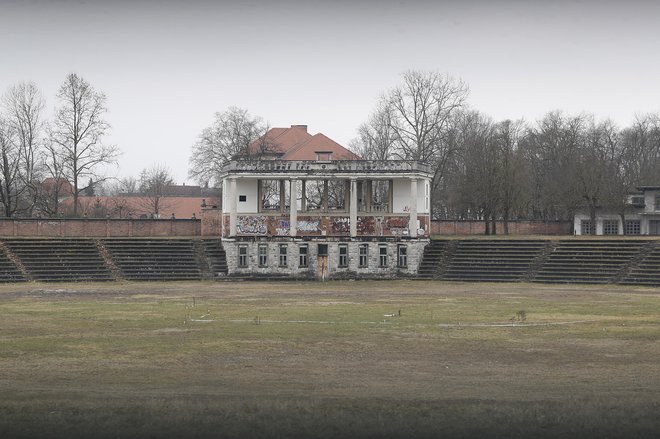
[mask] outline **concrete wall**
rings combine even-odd
[[[404,214],[410,211],[410,179],[406,178],[404,179],[393,179],[393,213],[398,214]],[[429,191],[430,184],[428,180],[419,179],[417,182],[417,214],[429,214],[429,200],[426,192]]]
[[[155,236],[199,236],[201,232],[201,221],[188,219],[81,219],[0,219],[0,236],[66,237],[103,237],[126,236],[144,237]]]
[[[259,275],[276,274],[285,274],[305,278],[321,277],[318,254],[319,244],[326,244],[328,248],[326,278],[377,278],[402,276],[411,276],[416,274],[422,258],[424,247],[429,243],[428,239],[383,242],[375,241],[306,240],[282,239],[277,241],[267,240],[241,240],[223,239],[223,246],[225,250],[230,275],[242,275],[255,274]],[[368,244],[368,267],[359,267],[359,244]],[[405,245],[407,249],[407,267],[397,267],[398,245]],[[339,267],[339,248],[340,244],[348,245],[348,267]],[[238,258],[239,246],[247,246],[248,252],[248,267],[239,267]],[[299,267],[299,249],[301,245],[306,245],[308,249],[308,267]],[[267,246],[268,261],[265,267],[259,267],[258,252],[259,245]],[[380,246],[387,247],[388,263],[386,267],[381,267],[379,263]],[[284,244],[287,249],[287,266],[279,266],[279,249]]]
[[[539,221],[509,221],[509,235],[571,235],[571,221],[553,221],[549,222]],[[431,235],[484,235],[485,229],[484,221],[470,220],[433,220],[431,227]],[[504,234],[504,226],[501,220],[496,222],[498,236]]]

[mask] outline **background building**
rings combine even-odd
[[[660,186],[640,186],[638,194],[629,195],[623,218],[620,213],[605,209],[597,209],[595,223],[592,225],[592,220],[588,212],[580,212],[574,216],[574,228],[576,235],[591,235],[594,226],[596,235],[660,235]]]

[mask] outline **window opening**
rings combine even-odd
[[[388,263],[388,259],[387,248],[386,246],[380,246],[379,249],[379,266],[382,267],[387,267]]]
[[[328,210],[345,210],[346,206],[347,184],[347,180],[327,180],[328,190]]]
[[[238,263],[239,267],[244,268],[248,266],[248,249],[247,245],[240,245],[238,249],[239,251]]]
[[[398,267],[403,268],[407,267],[407,246],[405,245],[399,245],[397,249],[398,251],[398,259],[397,261]]]
[[[344,267],[342,268],[348,267],[348,245],[346,244],[340,244],[339,247],[339,267]]]
[[[372,183],[372,200],[371,207],[373,212],[390,212],[391,185],[389,180],[373,180]]]
[[[305,183],[305,195],[304,193],[306,210],[311,211],[319,210],[323,208],[325,185],[323,180],[306,180]]]
[[[641,221],[639,220],[626,220],[625,225],[625,234],[628,235],[640,235],[641,233]]]
[[[261,201],[260,206],[263,211],[276,211],[280,210],[281,195],[280,192],[280,185],[278,180],[260,180],[260,185]]]
[[[299,267],[307,267],[308,265],[308,245],[304,244],[306,245],[300,245],[299,248]]]
[[[260,244],[258,248],[258,258],[259,266],[263,267],[267,266],[268,247],[264,244]]]
[[[288,263],[287,258],[287,245],[285,244],[280,244],[279,247],[279,267],[283,267],[287,266]]]
[[[619,225],[618,220],[604,220],[603,223],[603,234],[606,235],[618,235],[619,231],[618,227]]]
[[[359,247],[359,266],[360,268],[364,268],[368,267],[368,244],[360,244]]]

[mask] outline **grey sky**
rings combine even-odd
[[[56,90],[69,72],[77,72],[108,97],[112,135],[108,140],[122,149],[119,175],[134,175],[157,161],[171,168],[178,182],[186,180],[190,149],[200,131],[211,123],[214,114],[234,104],[266,119],[272,127],[308,123],[311,133],[322,132],[346,146],[374,107],[379,94],[399,83],[401,73],[409,69],[438,70],[462,79],[470,86],[469,105],[499,120],[507,118],[536,120],[549,110],[561,109],[569,113],[588,112],[611,118],[621,126],[629,125],[635,113],[660,112],[660,2],[646,1],[393,1],[265,1],[222,2],[200,1],[0,1],[0,92],[18,81],[32,80],[43,90],[49,111],[54,107]]]

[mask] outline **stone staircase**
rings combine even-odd
[[[621,239],[611,240],[560,240],[532,281],[550,283],[608,283],[615,282],[620,274],[642,250],[646,244],[646,241]]]
[[[202,267],[202,271],[206,273],[209,279],[218,279],[226,277],[228,273],[228,267],[226,259],[226,254],[224,250],[220,239],[203,239],[198,241],[199,245],[198,253],[199,253]]]
[[[196,256],[193,240],[189,239],[128,238],[107,238],[102,241],[114,263],[126,280],[201,280],[203,276],[201,268]]]
[[[425,248],[419,268],[417,278],[422,279],[432,279],[437,277],[440,273],[444,264],[442,263],[445,258],[447,253],[450,248],[450,241],[432,240]]]
[[[12,259],[16,259],[14,255],[10,253],[3,243],[0,243],[0,282],[4,283],[7,282],[18,282],[27,280],[23,272]]]
[[[648,252],[640,258],[639,262],[632,267],[620,282],[621,284],[634,285],[660,286],[660,241],[655,241],[650,243],[649,244]]]
[[[29,274],[30,280],[52,282],[105,281],[110,281],[115,279],[111,271],[105,264],[93,239],[78,238],[45,239],[33,238],[23,239],[5,239],[4,244],[9,252],[19,259],[23,267]]]
[[[515,282],[525,280],[528,272],[539,256],[544,250],[546,242],[542,240],[499,240],[470,239],[457,241],[456,248],[446,262],[446,269],[440,278],[444,280],[462,281]]]

